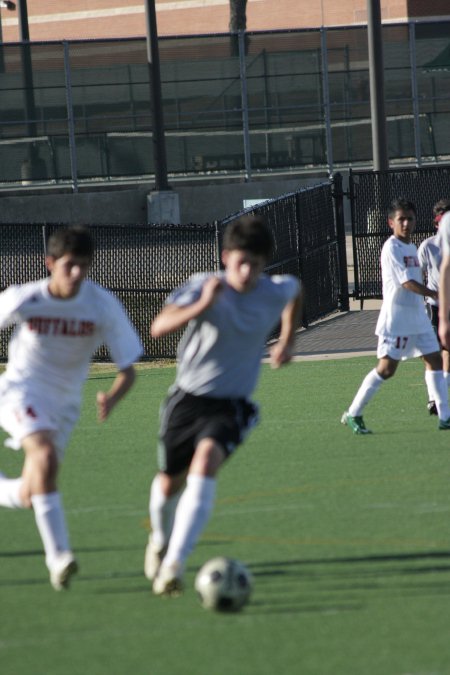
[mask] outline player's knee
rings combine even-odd
[[[440,352],[436,352],[423,357],[427,368],[431,370],[442,370],[443,366],[443,360]]]
[[[51,443],[43,443],[31,453],[28,457],[30,468],[46,482],[53,482],[56,478],[58,470],[58,460],[56,451],[54,447]]]
[[[167,499],[168,498],[172,497],[178,493],[183,487],[186,479],[187,470],[175,475],[170,475],[160,471],[159,475],[160,489]]]
[[[376,368],[377,374],[384,380],[390,379],[396,373],[398,362],[393,359],[389,358],[380,359]]]
[[[192,472],[207,476],[214,476],[226,458],[226,455],[223,449],[215,440],[208,438],[201,440],[197,446],[191,465],[190,470]]]
[[[387,380],[394,376],[396,369],[395,367],[393,368],[389,366],[386,366],[381,369],[377,369],[377,373],[383,380]]]
[[[24,480],[19,493],[19,497],[22,504],[23,508],[30,509],[32,508],[31,493],[31,492],[28,485],[27,485]]]

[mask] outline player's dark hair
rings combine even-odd
[[[396,212],[401,210],[404,211],[412,211],[417,216],[416,206],[411,201],[406,198],[402,197],[398,197],[391,202],[388,213],[388,218],[394,218]]]
[[[274,243],[272,234],[262,217],[250,215],[245,215],[230,223],[225,230],[223,241],[223,247],[227,250],[243,250],[258,255],[262,255],[268,260],[272,253]]]
[[[450,199],[445,199],[445,198],[440,200],[434,205],[433,210],[433,216],[435,217],[443,214],[450,210]]]
[[[51,256],[57,259],[67,254],[72,254],[79,257],[92,258],[94,251],[94,244],[88,228],[81,226],[59,227],[49,238],[47,244],[47,255]]]

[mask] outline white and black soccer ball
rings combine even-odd
[[[239,611],[242,607],[248,603],[253,587],[252,575],[244,564],[236,560],[224,557],[216,557],[206,562],[198,572],[195,581],[195,588],[199,596],[202,606],[207,609],[225,612]]]

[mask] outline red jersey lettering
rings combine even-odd
[[[31,317],[28,321],[28,327],[30,331],[43,335],[47,335],[77,337],[84,337],[93,335],[95,328],[95,323],[91,321],[72,319],[68,320],[61,318],[35,317]]]

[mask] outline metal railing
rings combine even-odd
[[[367,29],[356,27],[159,38],[168,173],[173,177],[238,174],[248,179],[267,172],[332,172],[342,167],[369,167],[372,160]],[[150,179],[154,174],[150,96],[145,38],[137,39],[10,44],[1,44],[0,93],[1,103],[0,138],[0,184],[17,186],[38,183],[73,187],[94,182]],[[387,130],[391,164],[419,166],[447,162],[450,155],[450,93],[447,83],[450,64],[448,45],[450,23],[419,23],[383,25]]]

